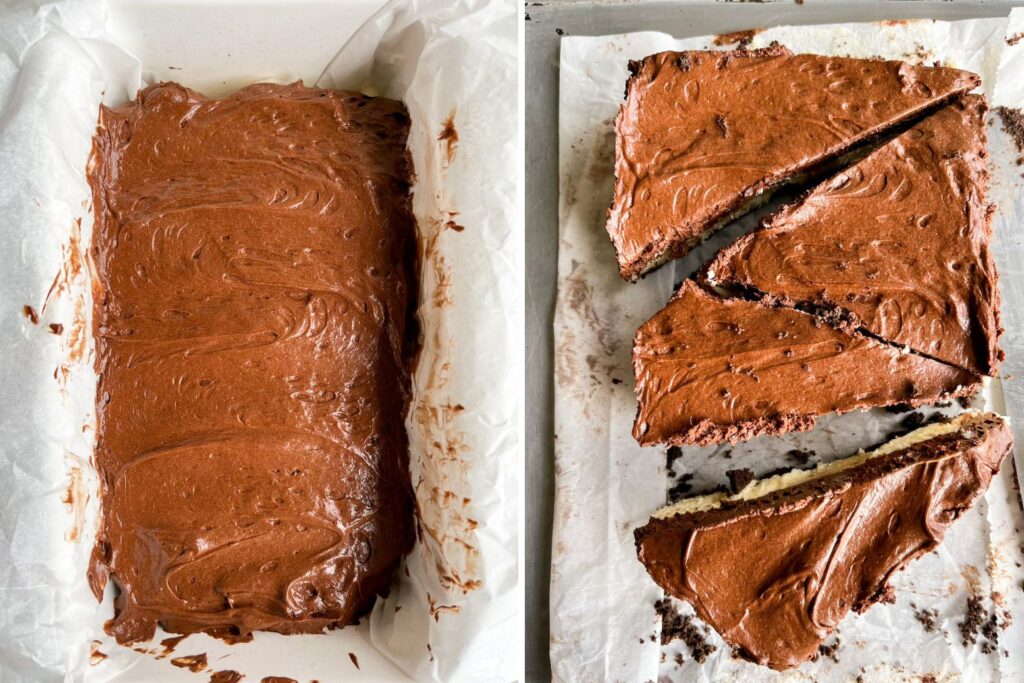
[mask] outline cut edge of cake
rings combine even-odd
[[[666,519],[680,515],[708,512],[741,502],[750,503],[779,492],[845,473],[866,463],[870,460],[896,452],[938,437],[969,430],[981,420],[994,418],[1002,422],[1006,421],[995,414],[969,410],[948,421],[933,422],[901,436],[894,438],[871,450],[862,450],[851,456],[829,462],[820,463],[812,469],[795,469],[761,479],[754,479],[735,494],[721,491],[684,499],[659,509],[652,514],[653,519]]]
[[[982,497],[1014,446],[1009,420],[996,414],[971,411],[942,422],[931,423],[874,448],[806,470],[793,470],[749,482],[735,494],[717,493],[695,496],[657,510],[645,524],[634,529],[635,550],[650,577],[669,595],[692,604],[700,618],[716,630],[740,657],[779,671],[794,667],[813,656],[808,646],[816,638],[819,645],[836,628],[837,622],[819,623],[812,618],[805,628],[803,643],[790,647],[786,641],[764,635],[786,625],[770,623],[785,618],[781,613],[755,610],[754,622],[742,626],[729,616],[738,608],[745,614],[751,605],[729,607],[729,595],[719,597],[726,605],[713,608],[716,598],[688,580],[695,534],[751,521],[763,534],[770,519],[802,510],[809,505],[843,496],[851,486],[870,486],[900,472],[923,466],[973,473],[967,486],[943,486],[942,491],[955,493],[956,501],[940,499],[916,511],[925,518],[904,520],[911,527],[921,523],[928,540],[907,554],[892,554],[885,568],[859,574],[860,587],[835,597],[835,619],[841,619],[850,610],[861,614],[878,602],[892,601],[891,576],[940,544],[949,528]],[[811,542],[815,527],[805,525],[790,545],[803,549]],[[800,558],[788,554],[787,567],[802,566]],[[749,532],[746,537],[752,553],[761,541],[751,541]],[[814,550],[808,550],[807,565],[814,566]],[[860,548],[859,553],[873,552],[874,545]],[[703,555],[702,561],[714,563],[714,556]],[[772,538],[763,537],[766,551]],[[697,570],[694,579],[700,583],[702,574]],[[716,614],[727,620],[716,624]],[[828,591],[825,585],[813,589]]]

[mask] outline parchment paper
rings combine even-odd
[[[89,269],[82,259],[93,223],[84,173],[100,102],[115,105],[132,98],[150,69],[114,42],[106,28],[106,10],[102,2],[67,0],[51,3],[15,2],[0,10],[0,346],[5,350],[0,425],[0,681],[208,680],[211,671],[233,669],[254,681],[271,674],[304,680],[395,679],[404,673],[420,680],[506,681],[517,676],[521,646],[521,596],[517,572],[520,405],[516,393],[521,365],[521,247],[518,223],[515,5],[509,2],[424,0],[394,1],[359,30],[325,69],[318,86],[360,89],[404,100],[413,119],[410,147],[417,173],[414,208],[422,235],[421,325],[425,339],[414,381],[414,399],[408,423],[422,539],[397,575],[390,596],[360,625],[313,637],[257,633],[253,642],[231,646],[201,635],[187,638],[172,656],[206,653],[211,666],[199,676],[154,657],[162,648],[151,643],[140,652],[115,645],[101,630],[112,614],[111,589],[100,606],[85,586],[85,562],[92,545],[96,519],[96,487],[90,464],[95,379],[89,327]],[[437,138],[449,119],[459,134],[456,147]],[[22,312],[29,305],[41,318],[36,325]],[[373,654],[381,651],[398,669]],[[52,334],[49,323],[64,325]]]
[[[718,249],[755,226],[758,218],[777,207],[785,196],[722,232],[684,258],[631,285],[618,278],[613,251],[603,227],[613,188],[614,118],[622,99],[628,61],[665,49],[730,49],[713,44],[715,36],[678,40],[660,33],[564,38],[561,43],[559,124],[560,184],[559,290],[555,317],[556,497],[551,596],[551,659],[556,681],[848,680],[862,675],[864,681],[919,680],[930,673],[938,680],[1020,680],[1023,655],[1007,645],[1022,638],[1018,625],[999,631],[1000,645],[963,647],[959,629],[968,596],[980,595],[987,612],[1021,609],[1020,503],[1013,486],[1014,466],[1008,461],[985,497],[951,529],[939,550],[918,560],[894,580],[897,602],[847,617],[827,644],[839,642],[835,660],[824,656],[782,675],[736,659],[714,631],[706,639],[717,648],[702,666],[678,640],[662,648],[654,602],[663,595],[636,558],[631,531],[666,501],[666,487],[688,476],[693,494],[726,483],[725,470],[747,466],[758,474],[798,464],[786,453],[796,448],[815,452],[810,461],[836,459],[884,439],[904,417],[879,410],[822,418],[813,432],[757,439],[732,447],[686,448],[669,472],[664,448],[640,449],[629,435],[636,408],[630,354],[634,330],[666,303],[675,283],[691,274]],[[752,48],[778,41],[795,52],[893,58],[965,68],[982,74],[988,94],[995,84],[1006,19],[943,23],[930,21],[773,28],[754,35]],[[989,384],[976,406],[1002,410],[999,380]],[[910,606],[937,610],[938,631],[926,633]],[[993,165],[994,185],[1015,172]],[[942,409],[950,415],[963,409],[956,404]],[[993,150],[1007,141],[993,134]],[[681,613],[692,614],[690,606],[676,602]],[[996,229],[1011,229],[1001,220]]]

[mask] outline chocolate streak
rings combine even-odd
[[[108,631],[124,644],[152,638],[158,621],[169,632],[184,633],[214,629],[310,632],[354,622],[387,587],[392,573],[413,542],[413,508],[404,420],[409,396],[406,334],[411,304],[415,232],[409,197],[410,168],[405,148],[410,122],[401,103],[354,93],[313,89],[297,85],[255,85],[217,101],[172,83],[141,90],[137,101],[114,109],[102,108],[89,171],[96,215],[92,252],[97,274],[94,318],[98,371],[96,464],[101,478],[102,520],[88,576],[99,598],[109,577],[119,590]]]
[[[744,440],[753,436],[811,429],[817,415],[898,404],[920,405],[955,396],[974,394],[982,379],[977,375],[832,326],[804,312],[786,308],[772,308],[756,301],[720,298],[704,291],[692,281],[686,281],[668,305],[638,329],[634,343],[633,358],[639,405],[633,435],[641,445],[668,444],[677,446]]]
[[[970,95],[931,116],[815,189],[804,199],[767,219],[763,228],[726,247],[707,268],[708,277],[721,284],[753,288],[781,301],[803,302],[828,307],[876,335],[973,372],[994,375],[1000,359],[997,274],[989,247],[991,214],[984,197],[987,180],[984,96]]]
[[[851,609],[861,613],[888,595],[890,577],[917,557],[937,547],[947,529],[985,491],[1013,443],[1006,423],[990,414],[961,429],[867,461],[847,471],[749,501],[727,502],[721,509],[653,519],[635,532],[638,555],[655,581],[673,596],[691,603],[702,620],[714,627],[744,658],[779,670],[796,666],[815,655],[819,645]]]
[[[782,47],[724,52],[662,52],[630,64],[633,74],[627,84],[626,99],[616,120],[615,196],[606,227],[615,247],[622,277],[633,280],[669,258],[680,256],[727,219],[746,212],[750,203],[775,187],[817,168],[889,129],[976,87],[980,81],[976,75],[954,69],[921,67],[897,62],[792,54]]]

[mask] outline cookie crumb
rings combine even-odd
[[[1024,111],[1017,109],[1004,106],[999,106],[994,109],[1001,119],[1003,130],[1012,138],[1017,150],[1022,156],[1017,159],[1017,165],[1024,164]]]
[[[683,640],[697,663],[704,663],[708,656],[717,650],[717,646],[708,643],[704,633],[696,624],[690,615],[683,616],[674,607],[670,599],[664,598],[655,602],[655,609],[662,620],[661,644],[665,645],[675,640]],[[676,660],[678,664],[682,663],[681,655]]]
[[[691,482],[693,478],[693,473],[687,473],[680,476],[678,480],[669,488],[667,496],[669,504],[674,503],[683,498],[692,491],[692,486]]]
[[[911,605],[915,618],[922,626],[927,633],[935,633],[938,629],[938,612],[936,609],[918,608],[913,602]]]
[[[838,637],[830,644],[821,644],[818,649],[818,653],[820,657],[824,657],[830,659],[834,662],[839,663],[838,653],[841,643],[840,639]]]
[[[726,474],[729,480],[729,489],[732,494],[738,494],[746,488],[755,478],[754,472],[748,468],[740,468],[742,469],[728,470]]]
[[[798,449],[792,449],[786,453],[786,457],[794,461],[800,467],[807,465],[810,459],[816,453],[812,451]]]
[[[985,611],[982,605],[982,600],[980,596],[975,595],[968,598],[964,619],[959,625],[959,629],[963,646],[967,647],[976,643],[978,636],[978,632],[985,618]]]

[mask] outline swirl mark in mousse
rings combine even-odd
[[[401,103],[354,93],[261,83],[221,99],[210,99],[171,82],[141,90],[136,101],[116,108],[102,108],[89,169],[96,216],[92,253],[96,268],[94,331],[97,347],[97,439],[95,459],[101,482],[102,518],[89,570],[90,583],[99,597],[109,579],[116,586],[115,615],[106,628],[122,644],[151,639],[158,623],[168,632],[314,632],[355,622],[386,589],[401,557],[414,543],[413,508],[404,420],[409,400],[408,364],[416,342],[409,324],[415,300],[415,229],[409,195],[411,169],[405,146],[410,122]]]

